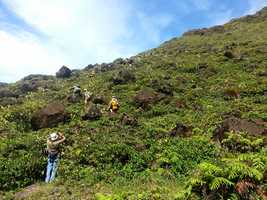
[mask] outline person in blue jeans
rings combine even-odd
[[[62,144],[65,140],[65,136],[61,133],[53,133],[51,134],[50,134],[47,140],[47,141],[48,161],[46,173],[46,177],[45,182],[48,183],[52,182],[55,178],[56,173],[58,165],[59,159],[60,149],[59,151],[60,144]]]

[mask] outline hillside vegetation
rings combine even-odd
[[[267,151],[266,147],[267,117],[267,7],[255,15],[247,16],[213,28],[189,31],[179,38],[175,38],[156,48],[128,59],[117,59],[113,63],[97,65],[88,65],[84,70],[74,70],[69,78],[58,78],[51,76],[31,75],[14,84],[0,84],[0,161],[0,199],[96,199],[101,200],[132,199],[266,199],[267,179]],[[47,159],[43,151],[46,147],[46,137],[53,131],[65,132],[66,140],[61,158],[56,181],[51,184],[43,184]],[[64,120],[49,127],[36,125],[32,120],[36,112],[49,104],[56,102],[64,105]],[[98,114],[87,117],[83,99],[74,102],[70,97],[70,88],[76,84],[93,92],[94,96],[90,106]],[[108,102],[113,95],[118,96],[121,106],[118,115],[111,115],[105,110]]]

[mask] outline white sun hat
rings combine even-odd
[[[58,139],[58,134],[55,132],[54,132],[50,134],[50,138],[53,142],[54,141]]]

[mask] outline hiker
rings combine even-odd
[[[120,106],[118,101],[116,97],[114,96],[113,96],[109,104],[109,108],[107,109],[109,109],[111,113],[116,113],[118,111],[119,107]]]
[[[76,85],[72,87],[73,95],[73,97],[81,96],[81,89],[79,85]]]
[[[84,98],[85,101],[84,102],[86,106],[91,99],[93,94],[93,93],[88,91],[87,89],[84,89],[84,96],[85,100]]]
[[[58,165],[59,160],[59,156],[60,152],[59,150],[60,144],[64,142],[65,140],[65,136],[61,133],[55,133],[55,132],[50,134],[47,140],[47,144],[48,160],[45,183],[48,183],[53,181],[55,177]]]
[[[92,71],[89,76],[92,77],[94,77],[96,73],[95,70],[92,70]]]

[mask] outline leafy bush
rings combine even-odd
[[[263,198],[263,192],[261,186],[264,180],[264,175],[266,172],[266,163],[267,165],[266,153],[263,152],[258,154],[242,154],[237,157],[221,159],[223,160],[217,164],[213,164],[208,162],[203,162],[199,164],[197,169],[187,184],[187,188],[183,194],[183,197],[189,197],[193,194],[196,194],[203,198],[227,199],[231,199],[235,197],[239,199]]]
[[[8,190],[23,187],[28,185],[38,180],[42,180],[44,177],[44,171],[46,163],[42,154],[42,150],[43,146],[37,141],[28,137],[19,140],[15,140],[11,139],[7,141],[2,142],[0,141],[1,146],[0,167],[0,190]]]
[[[238,151],[243,153],[245,152],[252,151],[256,151],[261,149],[264,145],[264,139],[257,137],[250,136],[244,133],[237,133],[231,132],[227,134],[227,138],[222,141],[223,146],[227,148],[232,151]]]

